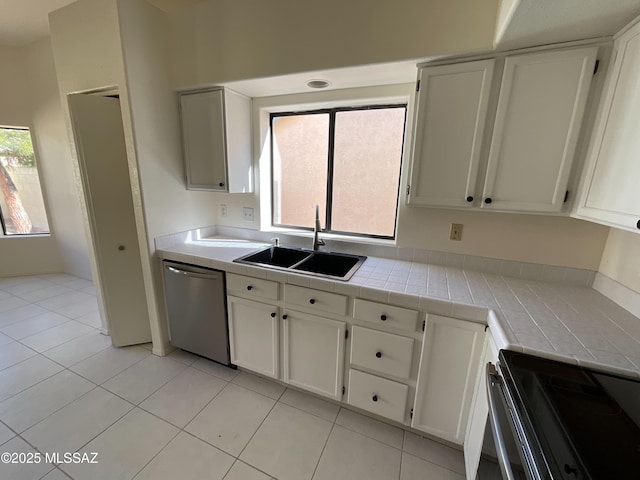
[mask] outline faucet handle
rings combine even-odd
[[[280,245],[280,241],[279,237],[274,237],[269,240],[273,242],[274,242],[274,246],[278,246]]]

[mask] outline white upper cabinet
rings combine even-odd
[[[483,191],[482,208],[537,212],[559,212],[563,204],[590,84],[596,59],[597,47],[590,47],[506,57]]]
[[[251,117],[251,103],[250,99],[227,89],[219,88],[206,91],[180,93],[180,105],[187,188],[194,190],[210,190],[234,193],[252,192]]]
[[[421,68],[419,72],[419,90],[417,98],[417,112],[414,143],[411,187],[408,200],[410,204],[436,206],[461,207],[471,207],[473,203],[494,67],[494,59],[459,64]]]
[[[637,24],[615,40],[613,55],[615,59],[606,80],[603,100],[600,106],[588,158],[581,199],[576,216],[619,227],[640,233],[640,189],[637,182],[640,177],[640,135],[638,134],[640,122],[640,24]]]
[[[498,59],[422,68],[419,75],[411,182],[407,203],[414,205],[463,208],[476,207],[494,210],[548,213],[561,211],[564,201],[598,49],[594,46],[526,54]],[[492,129],[484,124],[495,116]],[[500,68],[495,66],[504,63],[501,77]]]

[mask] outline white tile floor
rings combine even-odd
[[[462,480],[464,469],[461,452],[317,398],[245,372],[229,369],[179,350],[166,357],[153,356],[148,345],[116,349],[110,346],[110,339],[97,331],[100,322],[92,283],[66,274],[0,278],[0,452],[41,454],[43,462],[26,464],[0,463],[0,480],[140,479],[309,480]],[[46,463],[44,453],[98,452],[97,464]]]

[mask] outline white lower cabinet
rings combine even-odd
[[[483,446],[485,432],[486,428],[491,428],[487,424],[489,409],[486,382],[486,365],[490,362],[496,364],[498,357],[498,351],[490,334],[486,338],[483,355],[482,355],[474,394],[470,411],[468,424],[464,442],[464,456],[465,462],[466,478],[475,480],[479,464]]]
[[[269,377],[278,378],[278,338],[279,308],[274,306],[232,296],[228,296],[228,315],[231,363]]]
[[[370,369],[384,374],[406,379],[410,377],[413,355],[414,339],[353,325],[352,332],[350,363],[356,366]]]
[[[403,423],[405,418],[408,389],[407,385],[386,379],[378,376],[365,373],[351,369],[349,374],[348,397],[348,403],[355,406],[387,418]]]
[[[229,274],[228,310],[231,363],[261,375],[278,379],[288,384],[322,396],[341,401],[383,417],[412,427],[435,436],[460,444],[468,437],[464,449],[476,447],[483,414],[486,420],[486,399],[477,388],[485,345],[484,324],[431,315],[427,316],[419,364],[417,358],[421,332],[415,332],[420,315],[418,311],[354,298],[353,309],[354,323],[342,321],[349,312],[350,299],[343,295],[239,275]],[[473,425],[467,428],[472,399],[474,407]],[[349,352],[346,356],[347,326],[351,337]],[[475,459],[480,454],[474,449],[469,455]],[[369,325],[389,330],[369,329]],[[409,410],[413,404],[413,414],[410,421]],[[284,292],[284,299],[279,298],[279,292]]]
[[[286,310],[282,317],[283,341],[283,380],[287,383],[321,395],[337,399],[342,399],[345,339],[346,323],[312,315]]]
[[[462,445],[466,433],[469,410],[479,370],[485,334],[482,324],[428,314],[418,374],[414,409],[411,427],[434,435]]]

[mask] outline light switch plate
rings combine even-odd
[[[243,219],[246,221],[253,221],[254,219],[254,209],[250,207],[243,207]]]
[[[450,235],[450,240],[452,240],[461,241],[463,228],[463,224],[457,224],[453,223],[451,224]]]

